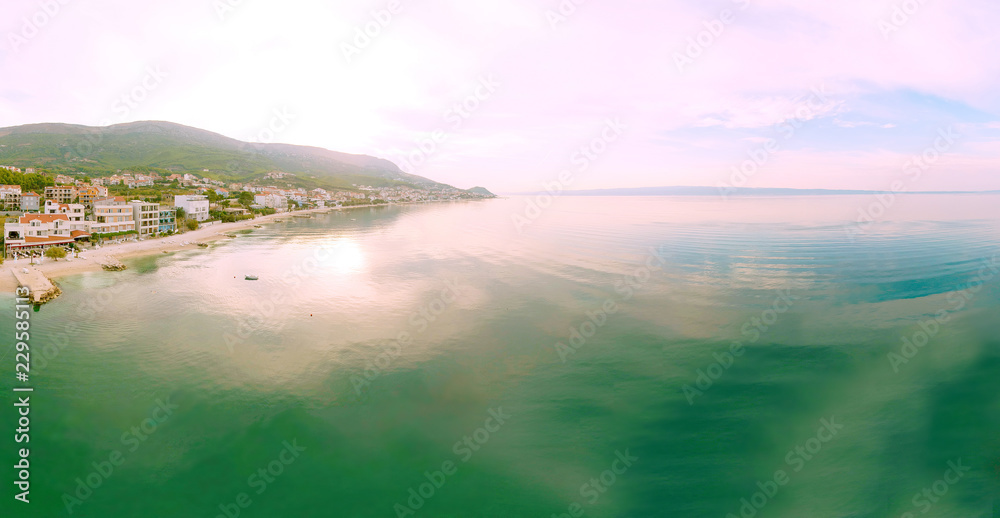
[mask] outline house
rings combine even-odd
[[[27,212],[36,212],[40,210],[40,204],[41,196],[38,194],[33,192],[29,192],[21,195],[21,199],[20,210]]]
[[[77,197],[77,191],[75,187],[71,186],[46,186],[44,193],[45,198],[61,203],[69,203],[73,201],[73,199]]]
[[[224,188],[220,187],[215,189],[215,193],[220,196],[224,198],[225,198],[229,197],[230,193],[230,191]]]
[[[147,176],[143,175],[135,175],[134,177],[125,179],[124,183],[130,188],[146,187],[150,187],[154,185],[154,181],[152,177]]]
[[[71,185],[74,183],[75,179],[71,177],[64,175],[60,174],[55,177],[54,181],[57,184]]]
[[[21,203],[21,185],[0,185],[0,205],[2,205],[3,210],[19,210]]]
[[[44,214],[32,213],[20,216],[17,223],[6,223],[4,228],[5,238],[5,255],[30,251],[41,251],[54,246],[64,246],[75,242],[80,239],[89,238],[90,234],[82,230],[74,230],[67,214]]]
[[[79,202],[90,207],[96,199],[108,196],[108,189],[105,187],[97,185],[90,185],[84,184],[77,189],[77,197],[79,198]]]
[[[177,195],[174,199],[175,206],[184,210],[186,217],[198,221],[206,221],[209,217],[209,202],[206,196],[200,195]]]
[[[81,204],[63,204],[55,202],[52,200],[46,200],[43,210],[44,214],[64,214],[68,216],[68,220],[72,222],[81,222],[84,220],[85,212],[85,207]]]

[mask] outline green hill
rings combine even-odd
[[[52,173],[83,172],[92,176],[108,175],[126,169],[189,173],[229,182],[243,182],[261,178],[268,172],[281,171],[295,174],[280,181],[294,186],[351,189],[353,185],[389,186],[400,185],[432,190],[453,188],[417,175],[406,174],[390,161],[369,156],[347,154],[314,147],[279,144],[247,143],[207,131],[168,122],[144,121],[102,127],[49,123],[0,128],[0,165],[40,168]]]
[[[489,197],[496,197],[496,195],[484,187],[477,186],[467,190],[468,192],[479,195]]]

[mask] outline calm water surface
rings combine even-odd
[[[791,517],[990,516],[1000,477],[1000,282],[1000,196],[900,196],[871,223],[852,223],[878,200],[865,196],[750,198],[561,198],[518,232],[512,216],[524,213],[526,198],[354,210],[278,223],[201,250],[133,260],[128,271],[62,278],[63,297],[32,314],[32,504],[13,506],[8,467],[1,516],[68,516],[127,517],[259,517],[547,517],[581,511],[588,517],[728,516]],[[4,358],[0,389],[11,393],[12,352]],[[5,293],[2,329],[13,329],[13,295]],[[0,457],[13,464],[13,434],[6,433]],[[0,414],[2,430],[15,428],[10,406]]]

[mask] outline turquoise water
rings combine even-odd
[[[1000,294],[993,272],[1000,247],[1000,196],[899,196],[870,223],[851,223],[878,200],[862,196],[758,198],[561,198],[524,220],[527,199],[363,209],[277,223],[202,250],[132,260],[126,272],[100,272],[60,279],[63,296],[32,315],[31,505],[13,501],[13,470],[6,467],[1,516],[168,517],[327,517],[713,516],[808,517],[990,516],[1000,476]],[[9,404],[0,414],[3,465],[15,463],[15,414]],[[9,394],[13,381],[13,352],[4,357],[0,388]],[[13,294],[6,294],[1,328],[13,329]]]

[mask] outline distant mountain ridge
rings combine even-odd
[[[317,147],[275,143],[248,143],[209,131],[164,121],[142,121],[100,127],[55,123],[46,123],[0,128],[0,164],[22,167],[37,167],[63,172],[80,171],[90,174],[97,174],[135,167],[152,167],[179,172],[190,172],[226,181],[238,182],[261,178],[268,172],[279,171],[295,174],[297,183],[322,187],[351,189],[353,185],[390,186],[397,185],[432,190],[460,189],[419,176],[403,172],[396,164],[388,160],[370,156],[344,153]]]
[[[478,186],[468,189],[468,192],[475,194],[478,194],[486,196],[495,197],[496,195],[484,187]]]

